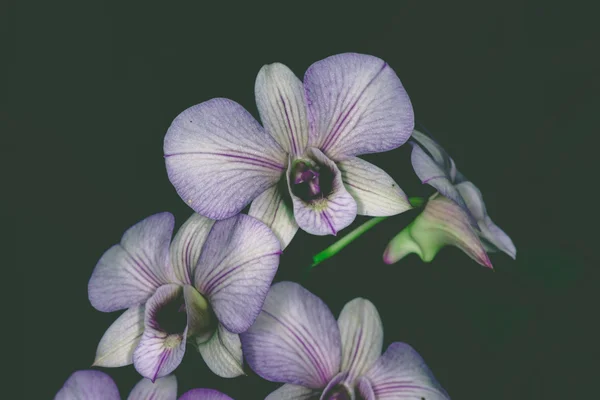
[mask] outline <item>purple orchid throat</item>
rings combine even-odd
[[[104,253],[93,272],[88,287],[90,301],[97,310],[108,312],[127,309],[109,328],[99,343],[94,366],[115,367],[133,364],[140,374],[153,381],[172,372],[181,363],[187,343],[195,345],[210,369],[221,377],[233,377],[243,374],[241,345],[239,335],[251,326],[258,314],[278,266],[281,247],[278,239],[265,224],[250,216],[240,215],[217,222],[194,213],[171,240],[175,218],[167,212],[148,217],[126,231],[120,243]]]
[[[408,210],[410,206],[403,192],[386,172],[355,156],[388,151],[396,148],[407,142],[414,126],[414,115],[409,98],[395,72],[381,59],[368,55],[349,53],[332,56],[315,63],[306,71],[303,82],[287,67],[278,63],[266,65],[259,71],[255,85],[255,95],[262,126],[243,107],[231,100],[220,98],[209,100],[183,111],[170,126],[164,139],[164,156],[169,179],[182,199],[199,214],[215,219],[230,218],[251,203],[249,214],[264,222],[276,233],[284,249],[299,228],[316,235],[334,234],[351,224],[357,215],[382,216],[394,215]]]
[[[293,165],[291,173],[293,178],[289,180],[293,181],[292,189],[292,193],[304,201],[309,202],[319,199],[325,198],[332,192],[333,175],[332,171],[326,167],[324,167],[313,161],[298,160]]]
[[[393,342],[383,354],[383,326],[375,306],[367,300],[358,298],[346,304],[336,321],[328,307],[317,297],[294,282],[281,282],[272,286],[266,299],[261,313],[251,328],[241,335],[243,350],[249,366],[260,376],[271,381],[285,384],[269,395],[265,400],[302,399],[339,400],[362,399],[374,400],[385,399],[405,399],[424,398],[428,400],[448,400],[449,396],[440,385],[419,354],[406,343]]]

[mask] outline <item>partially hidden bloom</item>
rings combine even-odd
[[[384,261],[389,264],[396,262],[408,254],[415,253],[427,262],[431,261],[442,247],[448,244],[456,246],[480,264],[491,268],[492,264],[488,256],[488,252],[502,251],[514,259],[516,255],[516,249],[509,236],[496,225],[488,216],[481,192],[457,170],[454,162],[440,145],[424,134],[415,129],[411,142],[413,146],[411,159],[414,170],[423,183],[433,186],[437,191],[427,202],[423,211],[414,221],[390,241],[384,253]]]
[[[223,377],[235,377],[243,374],[241,344],[238,334],[248,329],[258,315],[278,266],[281,250],[279,241],[265,224],[247,215],[240,215],[217,222],[193,213],[170,242],[174,226],[174,217],[169,213],[161,213],[146,218],[127,230],[119,243],[105,252],[95,268],[88,285],[89,299],[96,309],[106,312],[127,309],[107,330],[99,343],[94,366],[117,367],[132,364],[141,375],[152,380],[169,374],[181,363],[188,341],[197,347],[208,367],[216,374]]]
[[[121,400],[118,388],[110,376],[103,372],[94,370],[81,370],[73,373],[67,380],[63,386],[55,396],[54,400]],[[177,400],[177,381],[175,376],[171,375],[165,377],[157,379],[154,383],[148,379],[144,378],[137,383],[132,390],[126,400]],[[232,400],[230,397],[218,391],[211,389],[192,389],[182,395],[178,400]]]
[[[392,343],[382,356],[383,328],[378,312],[371,302],[359,297],[347,303],[341,312],[337,322],[327,306],[317,297],[298,284],[290,282],[281,282],[272,286],[265,301],[263,310],[252,327],[241,336],[245,357],[251,368],[260,376],[271,381],[285,383],[282,387],[271,393],[265,400],[314,400],[339,400],[362,399],[372,400],[393,399],[417,399],[440,400],[449,398],[418,353],[407,344],[399,342]]]
[[[198,213],[214,219],[226,218],[236,214],[251,203],[249,214],[262,220],[276,233],[285,249],[299,228],[315,235],[335,234],[352,223],[356,215],[383,216],[393,215],[406,211],[410,205],[404,193],[390,176],[381,169],[357,157],[362,154],[383,152],[397,148],[407,141],[414,126],[413,110],[408,96],[395,72],[381,59],[367,55],[348,53],[329,57],[310,66],[301,82],[286,65],[278,63],[263,66],[256,79],[255,95],[262,126],[239,103],[223,98],[216,98],[191,107],[176,117],[165,136],[164,153],[169,178],[181,198]]]

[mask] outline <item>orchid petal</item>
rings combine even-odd
[[[219,321],[232,333],[240,333],[248,329],[258,315],[278,267],[281,250],[279,240],[265,224],[254,218],[243,214],[215,223],[206,241],[195,272],[195,284],[202,294],[207,296]]]
[[[499,227],[493,222],[489,216],[480,224],[482,237],[491,244],[492,244],[494,249],[498,249],[502,251],[511,257],[511,258],[516,259],[516,248],[509,236]]]
[[[120,395],[117,387],[113,380],[107,374],[100,371],[90,370],[75,371],[67,380],[63,386],[53,399],[58,400],[77,400],[81,399],[92,400],[120,400]]]
[[[178,231],[173,240],[170,247],[170,256],[172,268],[172,279],[176,282],[183,284],[192,284],[194,275],[195,268],[205,241],[215,221],[202,216],[194,212],[190,217],[181,227]]]
[[[423,211],[414,221],[391,240],[384,252],[384,262],[391,264],[396,262],[410,253],[416,253],[423,261],[428,262],[432,260],[440,249],[446,245],[455,245],[481,265],[492,268],[491,263],[477,234],[470,224],[468,215],[457,204],[441,195],[437,195],[428,201]]]
[[[292,190],[289,175],[288,178],[288,188],[292,198],[295,218],[299,226],[305,231],[314,235],[336,235],[337,232],[351,224],[355,219],[357,211],[357,203],[343,185],[341,173],[335,163],[328,158],[319,150],[315,148],[309,148],[307,154],[313,159],[317,161],[323,166],[330,169],[333,174],[332,188],[330,193],[321,199],[306,202],[295,195]]]
[[[173,374],[165,377],[158,379],[153,383],[151,380],[144,378],[136,384],[128,396],[127,400],[147,400],[151,399],[164,400],[177,400],[177,379]]]
[[[361,376],[357,381],[356,388],[362,400],[377,400],[377,399],[374,393],[373,388],[371,384],[367,378]]]
[[[233,400],[232,398],[216,390],[212,389],[192,389],[183,394],[178,400]]]
[[[446,152],[444,148],[431,138],[417,130],[413,130],[411,139],[417,142],[420,146],[427,154],[447,175],[453,182],[456,172],[456,168],[454,162]]]
[[[382,59],[368,55],[348,53],[329,57],[310,66],[305,75],[304,84],[308,105],[311,134],[311,145],[318,147],[329,157],[336,161],[350,156],[387,151],[398,147],[408,140],[414,127],[413,109],[408,96],[396,74]]]
[[[481,192],[472,182],[466,181],[456,185],[456,187],[465,201],[469,209],[477,220],[482,237],[496,248],[502,251],[514,259],[516,258],[516,248],[509,236],[493,222],[487,213]]]
[[[275,185],[260,195],[252,202],[248,215],[260,220],[270,228],[280,241],[283,250],[291,241],[298,229],[298,225],[295,220],[292,206],[287,204],[281,193],[280,185]]]
[[[198,344],[198,349],[204,360],[212,372],[221,377],[227,378],[231,378],[244,375],[243,366],[243,357],[241,343],[239,336],[228,331],[220,324],[211,339],[206,342]]]
[[[384,354],[380,357],[372,368],[365,375],[371,383],[376,399],[381,400],[424,399],[431,400],[449,400],[449,396],[437,381],[419,354],[411,347],[405,343],[395,342],[390,345]]]
[[[323,389],[339,370],[341,356],[340,345],[340,334],[336,321],[327,306],[316,296],[296,283],[290,282],[281,282],[272,286],[266,299],[261,313],[249,330],[241,335],[243,351],[249,365],[258,375],[270,381],[295,384],[315,389]]]
[[[411,161],[415,172],[423,184],[427,184],[433,187],[440,193],[453,201],[463,209],[468,214],[469,210],[465,202],[451,180],[446,170],[442,169],[418,144],[414,144],[411,155]],[[471,223],[475,226],[477,226],[475,221],[472,217]]]
[[[348,191],[356,201],[357,205],[357,214],[371,216],[389,216],[399,214],[412,208],[406,195],[394,180],[384,171],[378,167],[368,162],[358,158],[354,157],[337,164],[341,172],[344,185]]]
[[[101,339],[96,352],[95,360],[92,366],[107,367],[119,367],[128,365],[133,363],[133,353],[139,342],[144,330],[144,305],[139,306],[135,306],[127,310],[110,326]]]
[[[177,368],[184,356],[188,327],[181,333],[168,333],[163,331],[156,319],[157,314],[161,307],[178,297],[182,292],[181,286],[173,284],[169,284],[161,286],[146,304],[145,317],[145,329],[139,344],[134,352],[133,358],[135,369],[143,376],[154,382],[157,378],[162,377],[167,375]]]
[[[278,181],[284,171],[285,153],[275,141],[242,106],[230,100],[218,98],[201,103],[186,110],[176,117],[165,136],[164,149],[168,176],[181,198],[199,214],[215,219],[222,219],[230,217],[238,213],[256,197]]]
[[[383,328],[381,320],[376,308],[370,301],[360,298],[356,298],[346,304],[342,310],[338,319],[338,324],[341,336],[342,350],[342,357],[341,370],[348,373],[347,381],[352,382],[374,364],[381,354],[383,343]]]
[[[315,400],[319,399],[319,394],[315,390],[296,385],[289,384],[285,384],[269,394],[264,400]]]
[[[101,311],[109,312],[127,308],[141,304],[147,300],[160,285],[168,282],[167,274],[169,259],[169,246],[174,224],[174,219],[171,213],[161,213],[149,217],[136,224],[127,230],[121,239],[121,243],[112,247],[104,253],[98,262],[93,272],[88,285],[89,298],[93,307]]]
[[[255,88],[256,100],[262,123],[268,133],[290,154],[297,156],[302,154],[308,143],[309,130],[304,89],[302,83],[288,67],[280,63],[262,66],[256,79]]]

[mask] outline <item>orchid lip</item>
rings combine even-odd
[[[184,290],[180,290],[179,294],[158,308],[154,315],[153,322],[154,328],[167,334],[167,339],[173,342],[181,340],[185,331],[186,327],[188,327],[187,337],[195,336],[198,343],[202,343],[210,339],[214,333],[216,329],[217,320],[211,307],[207,300],[195,289],[190,286],[187,286],[188,295],[184,294]],[[195,321],[190,324],[190,320]]]
[[[297,159],[293,163],[291,170],[290,178],[293,194],[306,202],[310,202],[327,197],[332,192],[333,173],[326,167],[312,160]]]

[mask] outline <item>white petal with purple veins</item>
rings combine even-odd
[[[414,118],[412,106],[408,96],[396,74],[384,61],[376,57],[353,53],[347,53],[329,57],[315,63],[307,70],[304,80],[311,126],[311,145],[319,148],[332,159],[337,161],[355,155],[387,151],[398,147],[408,140],[414,127]]]
[[[100,371],[90,370],[75,371],[67,380],[63,386],[56,395],[54,400],[78,400],[82,399],[91,400],[120,400],[120,395],[117,387],[113,380],[107,374]]]
[[[135,306],[127,310],[110,326],[101,339],[97,349],[93,366],[108,367],[119,367],[128,365],[133,363],[133,353],[140,340],[144,330],[144,305],[140,306]]]
[[[256,79],[255,88],[256,101],[262,122],[267,132],[271,134],[278,143],[289,153],[295,156],[302,155],[308,143],[309,128],[303,84],[289,68],[279,62],[262,67]]]
[[[215,221],[202,216],[194,212],[181,227],[176,234],[170,247],[170,254],[172,269],[172,279],[176,282],[183,284],[192,284],[194,275],[195,268],[205,241]]]
[[[301,228],[307,232],[316,235],[336,235],[337,232],[351,224],[355,219],[357,212],[357,203],[346,189],[342,181],[341,173],[335,163],[328,158],[319,150],[315,148],[309,148],[307,152],[308,156],[316,161],[325,168],[330,169],[332,176],[331,189],[330,193],[323,193],[324,197],[313,200],[306,201],[295,195],[288,172],[288,186],[293,203],[295,219],[299,226]]]
[[[439,167],[448,174],[449,177],[453,182],[454,176],[451,172],[456,169],[452,160],[443,148],[435,141],[426,135],[415,129],[412,133],[411,139],[417,142],[428,154]]]
[[[447,245],[455,245],[480,264],[487,267],[492,268],[491,263],[477,233],[470,224],[469,216],[453,201],[437,194],[428,201],[422,213],[418,215],[414,221],[391,240],[385,250],[383,258],[386,263],[391,264],[396,262],[411,253],[416,253],[424,261],[428,262],[432,260],[440,249]]]
[[[460,194],[449,177],[448,172],[439,166],[418,144],[414,144],[411,155],[411,161],[415,172],[423,184],[427,184],[435,188],[439,193],[452,200],[466,212],[469,213],[468,208]],[[476,227],[476,221],[472,218],[472,224]]]
[[[221,377],[227,378],[231,378],[244,375],[243,366],[243,357],[241,343],[239,336],[228,331],[220,324],[211,339],[206,342],[198,344],[198,349],[204,360],[213,373]]]
[[[315,390],[296,385],[289,384],[285,384],[269,394],[264,400],[314,400],[319,398],[319,393]]]
[[[383,343],[383,328],[382,323],[376,308],[370,301],[360,298],[356,298],[346,304],[342,310],[338,319],[338,324],[341,336],[342,348],[342,357],[341,370],[348,373],[347,382],[352,382],[374,364],[381,354]]]
[[[254,218],[242,214],[215,223],[206,241],[195,272],[195,287],[208,298],[218,319],[230,332],[240,333],[248,329],[260,311],[267,292],[278,267],[281,250],[279,240],[265,224]]]
[[[164,151],[168,176],[181,198],[199,214],[215,219],[223,219],[237,214],[256,197],[278,181],[285,169],[286,153],[275,141],[242,106],[228,99],[217,98],[201,103],[186,110],[176,117],[165,136]]]
[[[356,390],[359,394],[361,399],[366,400],[377,400],[374,393],[373,388],[369,380],[362,375],[357,381]]]
[[[177,378],[173,375],[172,375],[157,379],[154,383],[145,377],[136,384],[128,396],[127,400],[148,400],[152,399],[161,400],[177,400]]]
[[[371,216],[389,216],[399,214],[412,208],[406,195],[394,180],[384,171],[378,167],[368,162],[358,158],[354,157],[338,163],[337,163],[342,175],[342,179],[347,190],[357,202],[357,214]]]
[[[178,400],[233,400],[232,398],[216,390],[212,389],[192,389],[183,394]]]
[[[145,321],[145,329],[139,344],[134,352],[133,359],[136,370],[143,376],[153,381],[160,377],[166,376],[178,367],[184,355],[188,328],[185,326],[181,332],[166,332],[158,320],[157,317],[162,308],[182,295],[182,287],[174,284],[169,284],[160,287],[152,297],[146,302]]]
[[[88,293],[91,304],[98,310],[108,312],[131,307],[141,304],[147,300],[161,284],[168,283],[169,257],[169,246],[174,224],[174,217],[169,213],[160,213],[147,218],[128,229],[123,236],[120,244],[114,246],[104,253],[93,272],[88,285]]]
[[[516,248],[508,235],[493,222],[487,213],[483,197],[479,190],[472,182],[467,181],[459,183],[456,187],[465,201],[469,209],[476,219],[484,239],[490,243],[496,248],[504,252],[515,260],[516,256]]]
[[[281,193],[281,185],[277,184],[272,187],[261,194],[252,203],[248,215],[260,220],[268,226],[279,239],[283,250],[289,244],[296,233],[298,229],[298,225],[295,220],[292,205],[286,203]]]
[[[437,381],[419,354],[407,344],[397,342],[391,344],[383,355],[379,358],[374,366],[364,375],[370,380],[376,400],[408,400],[424,398],[428,400],[449,400],[450,398]]]
[[[254,324],[241,337],[244,356],[252,369],[263,378],[271,381],[294,384],[316,389],[323,389],[338,372],[340,367],[341,351],[340,335],[337,323],[327,306],[317,297],[296,283],[290,282],[281,282],[272,286],[267,297],[262,311]]]

